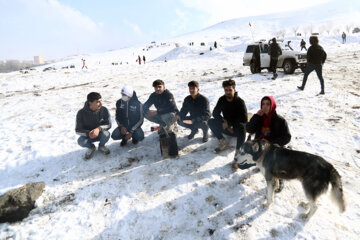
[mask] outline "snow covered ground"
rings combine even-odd
[[[249,68],[241,66],[245,43],[243,38],[235,40],[219,35],[220,47],[210,52],[208,46],[186,46],[187,38],[178,49],[173,44],[156,47],[143,51],[146,46],[124,49],[101,54],[73,57],[52,65],[60,70],[42,73],[41,68],[28,74],[12,73],[0,75],[0,99],[2,108],[0,118],[0,194],[29,182],[45,181],[46,188],[29,217],[18,223],[10,224],[0,224],[0,239],[271,239],[358,239],[360,220],[360,111],[360,37],[355,35],[349,36],[350,43],[342,45],[336,37],[320,37],[320,43],[328,53],[328,59],[324,67],[325,88],[326,96],[315,96],[320,90],[320,85],[315,73],[310,74],[305,91],[298,91],[296,87],[301,84],[303,74],[298,70],[292,75],[284,75],[281,69],[277,80],[273,81],[270,73],[251,74]],[[273,95],[278,105],[277,112],[287,119],[292,136],[290,146],[295,149],[320,155],[333,164],[342,177],[347,207],[346,212],[341,215],[325,194],[319,200],[319,209],[309,222],[302,221],[298,216],[305,211],[299,205],[305,198],[300,183],[294,180],[286,183],[284,190],[275,196],[275,202],[269,210],[265,210],[260,206],[265,200],[265,181],[262,175],[251,169],[232,173],[230,165],[234,156],[234,148],[217,155],[213,150],[219,142],[213,137],[206,143],[202,143],[200,133],[191,142],[186,139],[189,131],[179,127],[178,142],[181,149],[179,159],[161,159],[157,133],[150,131],[151,123],[145,120],[143,128],[147,137],[135,147],[130,143],[124,147],[119,147],[119,142],[109,140],[110,156],[104,156],[97,151],[89,162],[81,159],[85,151],[76,144],[75,117],[90,91],[97,91],[101,93],[104,105],[111,111],[113,126],[111,131],[115,129],[115,103],[120,97],[120,89],[125,83],[133,86],[143,103],[153,91],[152,82],[157,78],[164,79],[167,88],[174,94],[179,109],[188,93],[187,83],[192,80],[199,80],[201,93],[209,98],[212,110],[223,91],[221,84],[224,79],[232,78],[236,81],[238,94],[244,99],[249,112],[254,113],[258,110],[261,98],[266,95]],[[138,65],[135,61],[138,55],[146,55],[148,62],[144,65]],[[81,57],[86,57],[89,69],[81,70]],[[76,69],[59,69],[70,64],[76,64]],[[112,62],[122,62],[122,65],[111,65]],[[236,139],[229,139],[234,147]]]

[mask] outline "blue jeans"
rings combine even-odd
[[[173,122],[173,120],[176,114],[175,112],[169,112],[171,113],[167,113],[160,115],[158,114],[156,115],[152,118],[148,117],[148,116],[146,113],[144,117],[151,122],[153,122],[158,124],[162,127],[165,127],[166,125],[166,129],[168,133],[172,132],[173,127],[176,126],[176,122]],[[161,128],[158,130],[158,134],[163,134],[163,130]]]
[[[132,139],[136,141],[140,141],[144,139],[144,134],[143,130],[139,127],[134,131],[132,135]],[[112,133],[111,138],[114,140],[121,140],[126,136],[123,134],[121,134],[121,131],[119,127],[117,127]]]
[[[191,131],[196,131],[200,128],[201,129],[205,132],[207,132],[209,128],[207,122],[208,121],[196,122],[192,123],[194,124],[187,124],[182,121],[185,120],[191,120],[191,117],[186,117],[180,121],[177,121],[178,125],[179,125],[183,127],[191,129]]]
[[[246,136],[245,126],[241,124],[240,124],[239,128],[234,128],[234,133],[230,133],[228,130],[224,130],[222,127],[222,121],[221,121],[213,118],[208,120],[208,124],[211,130],[217,138],[217,139],[221,140],[220,139],[224,138],[223,133],[227,135],[237,137],[237,142],[236,147],[237,151],[245,141],[245,134]]]
[[[315,70],[318,77],[320,81],[321,87],[321,91],[324,91],[324,80],[322,74],[322,65],[320,64],[314,64],[308,63],[305,70],[305,71],[303,79],[302,86],[304,89],[307,81],[307,79],[308,77],[311,72]]]
[[[104,146],[108,141],[110,137],[110,133],[107,131],[100,131],[99,136],[96,138],[92,139],[89,137],[84,136],[80,136],[78,139],[78,144],[82,147],[89,148],[93,148],[96,146],[92,143],[95,142],[100,141],[99,146]]]

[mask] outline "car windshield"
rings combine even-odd
[[[252,53],[254,48],[254,45],[249,45],[246,50],[246,53]]]

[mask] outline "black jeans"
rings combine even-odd
[[[207,132],[209,128],[208,123],[207,125],[207,121],[197,122],[193,122],[193,124],[187,124],[182,121],[185,120],[192,120],[191,117],[186,117],[180,121],[178,121],[178,125],[179,125],[183,127],[191,129],[191,131],[192,131],[196,130],[200,128],[201,129],[205,132]]]
[[[221,140],[220,139],[224,138],[223,133],[227,135],[237,137],[237,140],[236,149],[240,149],[241,145],[244,143],[245,139],[246,132],[245,129],[245,124],[240,124],[239,128],[234,128],[234,133],[230,133],[228,130],[224,130],[222,127],[222,121],[211,118],[213,119],[209,119],[208,124],[211,130],[217,138],[217,139]]]
[[[307,79],[308,77],[311,72],[315,70],[318,77],[320,81],[321,87],[321,91],[324,91],[324,80],[322,74],[322,64],[314,64],[308,63],[306,67],[303,79],[302,86],[304,89],[307,81]]]

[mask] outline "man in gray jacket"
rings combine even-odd
[[[111,127],[110,113],[106,107],[102,106],[102,98],[100,94],[95,92],[92,92],[87,95],[87,100],[83,108],[78,111],[76,118],[76,127],[75,131],[80,136],[78,139],[78,144],[82,147],[88,148],[88,149],[84,157],[86,160],[91,158],[96,148],[93,143],[99,141],[99,145],[98,150],[105,155],[109,154],[111,152],[105,147],[106,141],[107,143],[111,135],[108,131]]]

